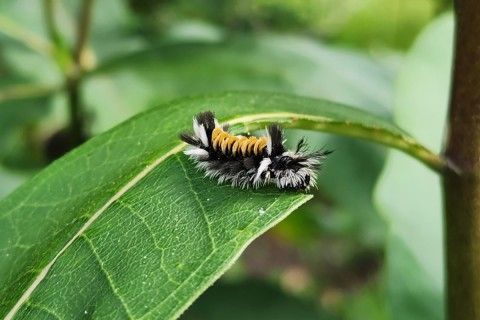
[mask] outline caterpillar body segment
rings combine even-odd
[[[208,111],[196,115],[193,120],[193,134],[187,133],[181,133],[180,138],[189,145],[185,153],[196,162],[198,168],[204,170],[207,177],[216,178],[220,183],[227,182],[234,186],[239,186],[243,188],[250,187],[256,188],[271,183],[282,189],[307,190],[316,185],[317,173],[327,155],[332,152],[325,150],[321,150],[313,152],[307,152],[304,140],[300,140],[295,151],[285,150],[281,126],[274,124],[268,126],[266,135],[261,137],[237,135],[231,134],[226,127],[220,126],[213,113]]]
[[[262,137],[258,138],[253,136],[249,137],[242,136],[240,135],[236,136],[224,130],[220,127],[216,127],[213,131],[211,140],[212,142],[212,146],[215,151],[221,150],[224,155],[228,157],[240,157],[259,156],[264,155],[264,152],[266,152],[268,137]]]

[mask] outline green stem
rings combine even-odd
[[[449,162],[454,163],[463,173],[459,175],[452,172],[447,172],[443,179],[445,206],[446,260],[447,278],[446,287],[448,320],[459,320],[480,319],[480,89],[480,20],[480,2],[476,0],[455,0],[456,32],[455,54],[451,97],[449,113],[449,128],[445,151],[445,155]]]
[[[66,42],[59,31],[56,25],[55,18],[55,14],[56,0],[43,0],[43,6],[44,18],[46,27],[52,46],[52,51],[51,53],[55,62],[56,62],[60,69],[65,75],[71,73],[74,68],[72,59],[69,52],[68,46]]]
[[[81,9],[77,25],[77,34],[75,46],[72,53],[75,66],[75,72],[71,74],[67,79],[67,86],[69,103],[70,117],[70,127],[72,142],[74,146],[81,144],[86,139],[85,121],[85,114],[81,97],[81,89],[83,68],[82,65],[82,58],[86,49],[90,30],[93,4],[93,0],[84,0]]]
[[[82,68],[82,58],[84,55],[87,45],[90,30],[92,14],[93,0],[84,0],[79,19],[77,29],[77,39],[76,44],[73,55],[74,56],[74,60],[79,67]]]
[[[56,0],[44,0],[44,6],[43,4],[44,12],[44,16],[46,24],[46,26],[48,34],[54,45],[58,47],[62,41],[62,38],[56,26],[54,13],[55,11],[55,6],[54,1]]]
[[[82,74],[83,70],[82,59],[87,46],[91,23],[93,0],[83,0],[77,26],[77,30],[76,41],[73,50],[69,50],[57,27],[55,20],[55,0],[44,0],[44,11],[47,30],[56,52],[57,61],[64,73],[65,77],[65,88],[66,88],[69,106],[69,128],[71,147],[74,147],[82,143],[86,137],[85,123],[86,123],[81,96]]]
[[[70,128],[69,129],[72,146],[76,146],[84,142],[86,133],[84,127],[84,116],[83,111],[81,105],[81,99],[79,83],[77,79],[72,78],[72,79],[67,80],[67,93],[69,105]]]

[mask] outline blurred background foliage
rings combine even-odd
[[[73,52],[79,37],[77,24],[87,1],[31,0],[3,0],[0,4],[0,197],[4,196],[37,171],[82,141],[111,127],[141,111],[179,97],[229,90],[268,90],[331,99],[361,108],[396,121],[433,149],[439,150],[447,97],[453,24],[448,0],[157,0],[111,0],[91,1],[91,22],[85,47],[76,61]],[[290,130],[288,143],[306,135],[312,147],[327,146],[336,150],[322,173],[315,199],[252,244],[227,274],[201,297],[184,315],[185,319],[319,319],[443,319],[442,292],[443,281],[442,264],[440,191],[437,178],[423,166],[404,156],[367,142],[330,135]],[[76,90],[82,128],[80,139],[73,139],[70,133],[72,114],[72,78]]]

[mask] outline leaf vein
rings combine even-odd
[[[225,246],[229,245],[237,240],[238,236],[230,239],[221,244],[220,246],[212,250],[212,251],[199,266],[195,268],[189,276],[183,280],[179,286],[174,290],[167,295],[158,305],[153,308],[148,312],[141,317],[140,320],[143,319],[150,314],[162,306],[170,297],[174,297],[178,300],[175,295],[180,289],[188,283],[188,281],[196,275],[206,263],[210,262],[210,260],[215,253]],[[242,231],[238,234],[244,234],[248,229],[252,225],[257,222],[260,217],[258,214]],[[277,198],[265,209],[265,215],[277,201],[279,199]]]
[[[136,217],[137,217],[146,228],[147,229],[149,234],[153,241],[155,246],[160,252],[160,267],[161,271],[163,271],[167,277],[168,280],[177,285],[179,284],[176,280],[175,281],[165,267],[164,262],[164,254],[165,248],[161,247],[158,242],[157,237],[156,239],[155,234],[148,223],[146,221],[144,217],[143,217],[128,204],[120,200],[117,200],[117,202],[128,210]]]
[[[135,317],[133,316],[126,303],[118,291],[118,290],[113,280],[104,266],[104,263],[100,257],[93,244],[91,240],[84,234],[79,238],[83,238],[88,245],[88,246],[91,250],[96,261],[98,262],[100,270],[102,271],[112,291],[116,297],[117,297],[129,318],[134,319]]]
[[[52,316],[56,319],[62,320],[62,318],[53,311],[44,306],[36,304],[34,304],[29,301],[29,302],[26,303],[26,306],[40,310]]]
[[[205,208],[199,196],[197,191],[195,191],[193,182],[189,176],[187,171],[181,159],[178,155],[179,154],[175,154],[175,158],[178,160],[190,189],[193,194],[196,201],[201,210],[205,223],[206,223],[208,235],[211,242],[212,251],[216,250],[216,245],[214,237],[212,231],[211,226],[211,222],[209,221],[207,213]]]

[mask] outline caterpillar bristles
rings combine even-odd
[[[187,133],[180,133],[180,139],[190,145],[184,153],[196,162],[197,168],[205,172],[205,177],[217,179],[219,184],[228,182],[233,186],[244,188],[252,187],[257,188],[271,183],[282,189],[306,190],[316,186],[317,173],[326,157],[331,151],[321,149],[311,153],[307,152],[307,145],[303,137],[298,143],[294,152],[285,149],[282,128],[277,124],[268,125],[266,136],[261,137],[234,135],[229,132],[227,126],[221,127],[211,111],[197,114],[193,120],[193,134]]]

